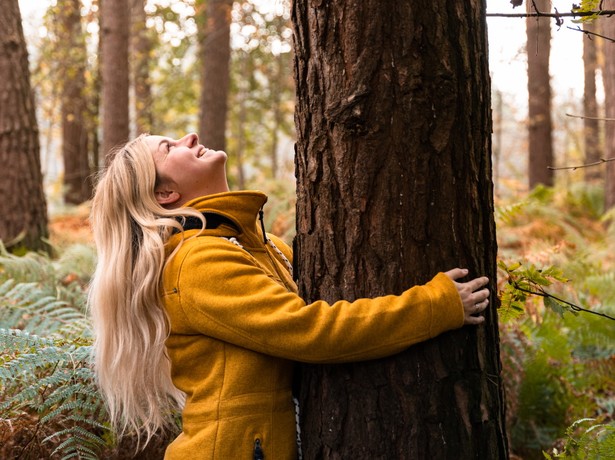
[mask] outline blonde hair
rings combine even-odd
[[[97,382],[106,401],[113,428],[121,436],[128,432],[146,435],[145,446],[157,430],[168,428],[171,424],[173,412],[183,406],[184,396],[171,382],[170,362],[164,345],[170,328],[161,298],[161,278],[165,262],[164,242],[173,229],[183,229],[176,217],[192,215],[204,221],[202,215],[192,208],[166,209],[159,205],[154,194],[157,178],[153,157],[142,135],[118,150],[99,180],[93,200],[90,218],[98,254],[97,267],[90,286],[88,301],[94,328],[94,366]]]

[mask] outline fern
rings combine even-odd
[[[60,454],[65,458],[97,458],[97,451],[106,444],[104,436],[108,431],[107,418],[103,402],[94,384],[94,376],[90,367],[91,339],[78,338],[74,339],[54,339],[31,334],[26,331],[0,329],[0,349],[2,353],[2,360],[0,364],[0,384],[2,400],[0,407],[0,418],[7,420],[19,417],[22,413],[36,414],[38,425],[52,427],[52,433],[41,442],[56,443],[53,454]]]
[[[74,249],[55,261],[45,255],[36,253],[28,253],[21,257],[9,254],[0,246],[0,327],[26,329],[33,333],[44,335],[52,333],[59,336],[81,334],[88,330],[89,324],[85,317],[85,296],[84,287],[90,279],[90,273],[81,270],[93,270],[93,248],[88,250],[83,246]],[[68,270],[72,262],[77,270]]]
[[[545,452],[544,454],[545,458],[550,459],[556,458],[580,460],[596,460],[601,459],[606,460],[615,458],[615,423],[599,423],[596,418],[584,418],[574,422],[566,431],[566,442],[561,453],[554,452],[554,457]]]

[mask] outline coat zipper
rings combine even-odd
[[[261,446],[261,442],[260,438],[257,438],[254,443],[254,447],[253,458],[255,460],[264,460],[264,456],[263,451]]]

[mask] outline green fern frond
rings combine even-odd
[[[31,282],[38,283],[48,286],[53,286],[56,280],[54,268],[49,257],[46,255],[34,252],[29,252],[22,256],[18,256],[9,253],[2,247],[0,251],[0,267],[2,267],[0,274],[0,279],[11,279],[21,283],[27,283]]]
[[[615,305],[615,272],[611,271],[585,277],[584,285],[588,292],[596,297],[600,298],[601,302],[605,304]]]
[[[90,426],[94,428],[94,429],[98,429],[102,431],[109,431],[110,426],[108,422],[102,422],[96,419],[89,416],[85,416],[77,414],[73,414],[65,416],[64,420],[68,421],[72,421],[82,426]]]
[[[45,423],[50,421],[57,417],[66,413],[83,412],[92,414],[97,412],[101,407],[102,403],[99,401],[95,403],[86,401],[79,399],[73,399],[69,401],[63,401],[61,405],[55,409],[48,412],[45,416],[41,417],[41,422]],[[71,398],[75,398],[75,395],[70,395]]]
[[[72,427],[61,430],[44,439],[43,442],[50,442],[57,438],[67,438],[57,446],[51,455],[60,454],[64,454],[63,459],[76,457],[83,458],[99,459],[96,449],[102,447],[107,443],[99,436],[92,433],[78,425]]]
[[[67,374],[69,378],[63,386],[57,388],[50,394],[46,398],[46,404],[50,407],[68,400],[75,395],[88,396],[87,393],[88,385],[82,382],[80,382],[69,384],[69,380],[74,380],[74,374]],[[89,405],[85,400],[83,405]],[[51,382],[43,382],[46,384],[51,384]]]
[[[567,440],[562,453],[557,455],[556,458],[573,459],[585,459],[589,460],[598,459],[611,459],[615,458],[615,423],[600,423],[596,418],[584,418],[574,422],[566,431]]]
[[[506,205],[496,206],[495,211],[495,219],[498,224],[511,224],[515,219],[521,215],[528,203],[528,201],[523,201],[517,202],[510,204]]]
[[[75,275],[81,282],[88,282],[95,269],[97,258],[95,246],[82,244],[75,244],[65,249],[53,263],[57,279],[65,280],[69,275]]]
[[[50,427],[54,432],[43,441],[56,444],[54,454],[60,454],[65,458],[97,458],[97,450],[106,443],[103,435],[109,431],[104,403],[94,384],[94,375],[90,366],[91,348],[91,340],[83,337],[51,339],[31,334],[25,331],[0,329],[0,350],[8,350],[0,363],[0,383],[2,402],[0,406],[0,416],[8,420],[23,413],[37,414],[37,424]],[[67,423],[74,426],[66,427]]]
[[[61,335],[65,332],[74,333],[88,331],[90,322],[80,306],[76,307],[58,299],[54,293],[50,293],[48,288],[42,287],[36,283],[17,283],[13,280],[6,280],[0,287],[0,327],[9,329],[14,328],[23,329],[36,334],[42,335],[56,334]]]

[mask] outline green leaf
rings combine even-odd
[[[564,313],[566,309],[562,306],[562,304],[551,297],[547,296],[548,297],[544,297],[544,304],[546,308],[548,308],[561,316],[563,316]]]

